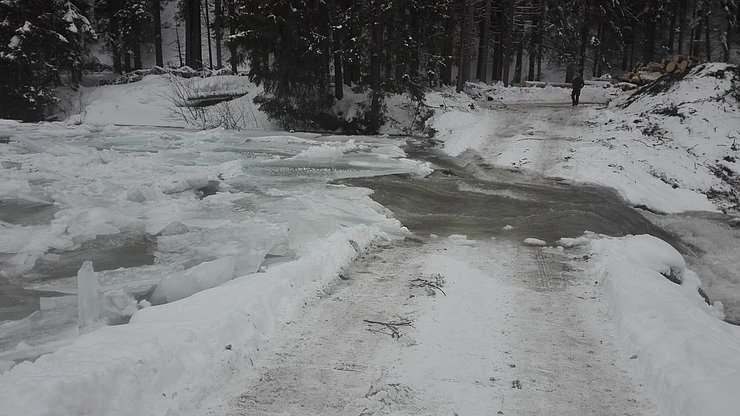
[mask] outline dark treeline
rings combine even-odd
[[[738,7],[734,0],[518,0],[235,0],[237,5],[236,21],[237,33],[231,39],[249,64],[251,80],[264,84],[265,94],[261,99],[263,110],[278,118],[293,121],[310,119],[317,109],[325,109],[344,95],[344,86],[369,90],[371,99],[361,126],[364,131],[375,131],[382,122],[382,97],[388,93],[408,93],[420,99],[425,88],[443,85],[455,85],[459,92],[469,80],[511,83],[542,79],[544,68],[554,64],[566,68],[566,83],[576,73],[594,76],[631,69],[641,62],[650,62],[675,54],[693,55],[705,60],[730,60],[731,42],[737,38]]]
[[[390,93],[407,93],[419,99],[428,87],[449,85],[461,90],[467,80],[510,83],[543,79],[543,71],[556,65],[566,69],[566,82],[577,72],[589,77],[629,70],[641,63],[659,60],[675,54],[689,55],[707,61],[737,61],[738,21],[740,16],[737,0],[279,0],[7,0],[0,3],[0,35],[0,66],[4,93],[19,94],[29,77],[19,74],[38,71],[39,57],[25,61],[19,57],[63,55],[52,72],[80,67],[89,43],[78,31],[78,39],[51,53],[53,43],[41,45],[32,36],[41,36],[41,31],[22,32],[26,20],[36,27],[65,35],[65,27],[56,27],[49,15],[56,14],[64,22],[65,11],[74,8],[82,18],[90,17],[98,37],[113,58],[113,69],[118,72],[142,68],[142,47],[153,48],[157,65],[163,65],[161,12],[165,1],[178,1],[177,44],[179,63],[196,69],[230,67],[235,72],[240,61],[247,64],[250,79],[264,86],[265,92],[260,99],[262,109],[288,124],[310,121],[326,125],[328,109],[350,89],[369,94],[365,112],[353,128],[374,132],[383,121],[383,97]],[[43,78],[46,86],[55,84],[48,75]],[[228,58],[222,57],[222,46],[229,49]],[[4,106],[0,116],[9,117]],[[28,48],[48,49],[40,53]]]

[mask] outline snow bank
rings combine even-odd
[[[737,66],[720,63],[710,63],[697,66],[679,81],[661,80],[654,84],[644,87],[630,95],[621,97],[610,104],[610,110],[598,117],[606,126],[605,133],[629,140],[643,148],[638,152],[633,152],[636,160],[647,159],[651,169],[645,169],[648,174],[678,190],[709,195],[718,207],[739,210],[740,196],[735,188],[740,176],[740,95],[740,71]]]
[[[272,129],[276,125],[251,101],[263,90],[240,76],[217,76],[204,78],[198,77],[186,79],[164,75],[147,75],[140,81],[127,84],[90,87],[82,87],[77,93],[72,93],[65,99],[64,108],[68,123],[99,125],[154,126],[196,128],[211,128],[223,126],[236,129]],[[192,113],[186,108],[178,108],[176,104],[189,99],[200,99],[221,95],[233,95],[237,98],[206,107],[199,108]]]
[[[166,78],[162,76],[151,75],[145,77],[139,82],[121,85],[111,85],[96,87],[80,87],[79,95],[73,98],[67,111],[71,122],[80,122],[95,125],[104,125],[111,124],[186,127],[185,123],[172,117],[169,103],[166,94],[170,88]]]
[[[718,319],[721,311],[706,304],[697,290],[700,282],[697,276],[687,268],[682,256],[668,244],[652,236],[642,235],[615,239],[607,238],[591,241],[591,249],[599,268],[617,328],[625,343],[626,350],[634,354],[635,365],[640,369],[651,393],[665,415],[686,416],[704,415],[723,416],[736,415],[740,405],[740,396],[736,393],[740,382],[740,329]],[[682,281],[681,285],[670,282],[666,276]]]
[[[54,353],[40,357],[35,363],[23,362],[0,376],[0,400],[3,414],[44,415],[150,415],[181,414],[188,411],[192,402],[205,394],[216,377],[225,377],[235,366],[248,365],[249,359],[265,347],[265,342],[286,322],[297,314],[305,299],[329,281],[361,251],[377,237],[392,238],[377,226],[356,225],[339,230],[310,246],[299,260],[275,266],[263,273],[244,276],[217,287],[173,303],[143,309],[135,314],[129,325],[102,328],[82,336],[73,344]],[[400,232],[400,225],[394,222],[396,231]]]

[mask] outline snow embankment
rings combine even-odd
[[[599,269],[615,323],[628,352],[633,353],[633,361],[643,376],[651,394],[665,415],[682,416],[706,415],[721,416],[737,415],[740,403],[737,387],[740,383],[740,329],[720,320],[721,308],[707,305],[697,290],[700,282],[696,274],[687,269],[682,256],[668,244],[652,236],[643,235],[620,238],[604,238],[591,241],[591,250]],[[669,278],[683,283],[673,283]]]
[[[276,126],[253,102],[254,97],[263,91],[249,81],[247,77],[228,75],[207,77],[181,78],[170,75],[147,75],[140,81],[126,84],[85,87],[67,97],[65,108],[68,123],[83,123],[93,125],[155,126],[168,127],[199,128],[206,129],[220,127],[235,129],[253,129],[270,130]],[[198,100],[208,99],[219,96],[230,97],[223,102],[207,106],[199,106]]]
[[[102,328],[82,336],[73,344],[54,353],[40,357],[35,363],[27,362],[19,364],[0,376],[0,400],[3,414],[44,415],[92,414],[97,415],[160,415],[185,412],[193,402],[207,393],[214,378],[223,377],[236,367],[249,365],[250,358],[266,348],[267,342],[282,325],[294,318],[307,298],[319,290],[376,238],[392,238],[377,225],[356,225],[335,232],[326,238],[313,244],[299,260],[275,266],[263,273],[248,275],[173,303],[143,309],[135,314],[128,325]]]
[[[608,110],[600,115],[598,123],[604,125],[603,133],[619,140],[623,137],[637,145],[641,151],[631,151],[639,164],[645,158],[650,168],[647,173],[675,189],[688,190],[706,195],[721,209],[740,210],[740,108],[740,70],[737,66],[721,63],[712,63],[697,66],[681,80],[662,79],[614,101]]]

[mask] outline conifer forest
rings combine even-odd
[[[422,98],[426,89],[442,85],[455,85],[459,91],[469,80],[515,84],[525,80],[538,80],[550,64],[567,68],[565,83],[575,72],[590,77],[622,73],[639,65],[681,55],[704,61],[731,61],[733,44],[737,44],[740,9],[736,0],[282,0],[177,0],[175,22],[162,21],[162,10],[172,0],[1,0],[0,5],[0,92],[6,98],[0,105],[0,116],[28,120],[44,118],[44,110],[55,103],[54,87],[79,82],[81,71],[99,69],[99,54],[111,56],[113,72],[122,73],[144,68],[142,54],[153,55],[151,64],[164,67],[162,27],[177,25],[177,59],[173,66],[187,66],[195,70],[225,68],[235,73],[242,67],[252,81],[264,86],[264,93],[257,99],[263,110],[277,118],[298,119],[315,117],[315,112],[342,98],[346,88],[371,91],[372,99],[364,121],[370,132],[382,122],[384,93],[406,93]]]

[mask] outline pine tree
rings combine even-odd
[[[87,45],[94,35],[90,22],[74,2],[61,0],[7,0],[0,2],[0,15],[5,17],[0,23],[0,95],[0,118],[11,118],[25,120],[38,120],[44,118],[44,112],[57,102],[54,90],[55,86],[61,85],[62,71],[72,74],[72,82],[79,81],[82,66],[89,60]]]

